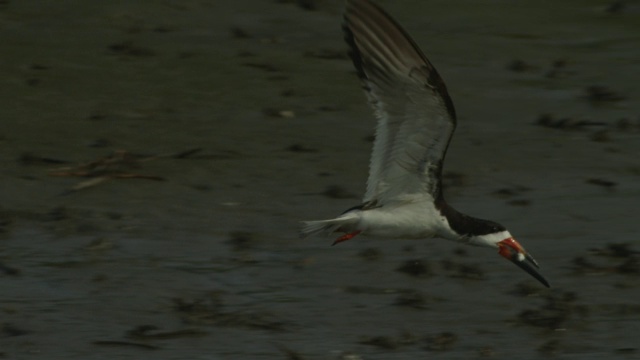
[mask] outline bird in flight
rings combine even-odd
[[[549,283],[537,270],[538,264],[530,254],[519,244],[505,227],[495,222],[476,218],[458,212],[444,200],[441,181],[444,157],[456,126],[456,116],[453,103],[439,74],[405,30],[381,8],[370,0],[347,0],[343,27],[353,63],[378,122],[371,160],[366,192],[362,204],[349,209],[336,218],[316,221],[304,221],[301,233],[303,237],[318,234],[345,233],[334,241],[334,245],[361,234],[392,238],[431,238],[438,237],[462,243],[498,249],[499,254],[509,260],[549,288]]]

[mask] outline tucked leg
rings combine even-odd
[[[361,233],[361,231],[360,230],[349,233],[347,233],[343,235],[338,238],[333,242],[332,246],[337,244],[341,242],[349,240]]]

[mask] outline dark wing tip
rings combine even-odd
[[[347,18],[345,13],[345,19],[342,25],[343,33],[344,31],[344,38],[349,48],[348,53],[349,56],[352,61],[357,73],[358,77],[363,81],[367,79],[366,72],[364,71],[362,55],[357,46],[355,42],[354,35],[349,26]]]
[[[390,68],[407,67],[411,69],[402,68],[407,74],[416,69],[426,74],[426,85],[434,89],[440,96],[454,124],[456,118],[455,109],[445,84],[435,68],[426,57],[409,34],[383,9],[372,1],[366,0],[347,0],[343,24],[344,38],[349,47],[349,55],[360,79],[365,82],[371,77],[387,77]]]

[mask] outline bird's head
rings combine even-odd
[[[472,236],[470,242],[477,245],[494,247],[498,247],[498,252],[501,256],[510,261],[525,271],[547,287],[551,287],[548,282],[538,271],[539,265],[531,255],[525,250],[523,246],[514,239],[508,231],[500,226],[495,232],[483,235]]]

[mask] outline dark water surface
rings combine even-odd
[[[414,241],[361,238],[330,248],[331,239],[297,239],[298,220],[329,218],[358,203],[365,182],[374,121],[345,52],[340,29],[341,1],[315,1],[315,10],[306,10],[291,1],[10,1],[0,3],[0,140],[2,165],[0,199],[0,359],[352,359],[475,358],[504,359],[631,359],[640,357],[640,243],[638,236],[640,201],[640,91],[640,5],[634,1],[611,7],[606,1],[380,1],[412,33],[446,81],[460,117],[445,169],[448,200],[461,211],[501,222],[533,253],[553,287],[549,291],[488,249],[468,248],[442,240]],[[414,275],[396,270],[407,263]],[[112,179],[114,174],[144,178]],[[88,173],[106,178],[74,177]]]

